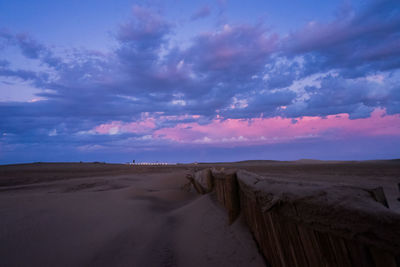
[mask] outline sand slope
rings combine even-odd
[[[320,182],[338,185],[352,185],[364,187],[383,187],[391,209],[400,213],[399,191],[397,185],[400,181],[400,161],[340,162],[303,162],[253,161],[229,163],[165,166],[134,166],[111,164],[81,164],[77,163],[12,165],[0,166],[0,266],[263,266],[264,262],[250,234],[240,218],[234,224],[229,226],[226,212],[216,202],[213,195],[200,196],[195,193],[182,190],[182,186],[187,182],[185,175],[195,169],[199,170],[207,167],[230,168],[235,167],[284,181]]]
[[[33,172],[35,177],[30,177],[25,173],[24,181],[31,181],[27,183],[14,183],[10,186],[0,186],[0,252],[1,266],[263,266],[264,263],[251,236],[240,220],[231,226],[228,225],[225,213],[215,202],[212,195],[201,196],[182,190],[182,186],[186,181],[185,176],[188,171],[184,168],[158,170],[136,171],[87,172],[84,178],[72,177],[70,173],[59,170],[58,178],[51,181],[48,170],[42,177],[40,172]],[[12,173],[7,173],[7,179],[12,180]]]

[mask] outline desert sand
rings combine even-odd
[[[168,166],[136,166],[94,163],[44,163],[0,166],[0,266],[264,266],[265,262],[242,218],[229,225],[225,210],[217,202],[214,194],[199,195],[192,190],[188,190],[186,175],[192,171],[208,167],[245,169],[265,176],[284,180],[311,181],[343,185],[353,185],[363,187],[383,187],[391,209],[400,213],[398,184],[400,180],[400,161],[330,162],[304,160],[295,162],[251,161],[237,163],[191,164]]]
[[[241,221],[229,226],[223,209],[216,204],[211,195],[200,196],[195,193],[182,190],[182,186],[187,182],[185,176],[188,171],[186,167],[149,167],[95,164],[35,164],[31,165],[7,166],[1,167],[0,208],[0,252],[1,266],[229,266],[264,266],[263,261],[251,236]]]

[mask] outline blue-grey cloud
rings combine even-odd
[[[383,0],[379,1],[374,1],[364,9],[357,13],[352,10],[341,14],[333,21],[328,23],[310,22],[306,27],[291,34],[282,41],[282,45],[283,53],[298,55],[299,54],[310,54],[315,56],[316,60],[310,64],[316,64],[319,70],[328,70],[333,68],[337,68],[341,70],[342,75],[353,78],[361,76],[378,71],[386,71],[396,69],[400,67],[400,51],[399,47],[400,39],[400,6],[397,0]]]
[[[201,19],[207,17],[211,14],[211,9],[208,5],[204,5],[206,6],[201,7],[197,10],[195,11],[191,17],[191,20],[196,20]]]

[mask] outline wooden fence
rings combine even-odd
[[[206,193],[214,190],[218,200],[228,211],[229,224],[231,223],[242,213],[248,226],[268,264],[272,266],[380,266],[385,267],[400,266],[400,214],[394,212],[389,209],[381,189],[366,189],[348,186],[337,186],[315,183],[291,182],[275,179],[265,178],[246,171],[226,170],[208,170],[194,175],[192,181],[195,187],[203,187],[198,181],[211,180],[212,187],[198,193]],[[211,177],[204,180],[203,175]]]

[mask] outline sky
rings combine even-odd
[[[207,162],[261,159],[290,160],[305,158],[328,160],[360,160],[400,158],[400,2],[396,0],[336,0],[328,1],[306,0],[256,1],[224,0],[208,1],[158,0],[138,1],[120,0],[56,1],[0,0],[0,164],[47,161],[164,162]]]

